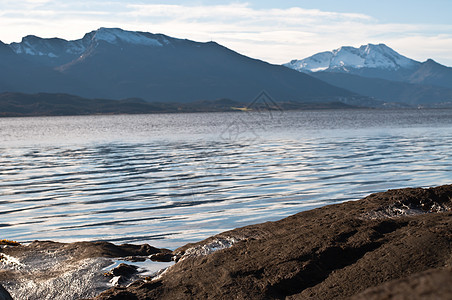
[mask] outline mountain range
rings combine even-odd
[[[56,38],[46,39],[33,36],[25,36],[20,43],[0,44],[0,92],[41,93],[66,93],[88,98],[122,99],[127,98],[140,98],[148,101],[171,102],[189,102],[193,101],[222,99],[226,98],[243,103],[250,103],[263,89],[276,101],[321,102],[329,102],[345,99],[365,98],[347,90],[333,86],[313,77],[287,68],[283,66],[271,64],[244,56],[214,42],[203,43],[174,38],[161,34],[127,31],[116,28],[101,28],[85,35],[82,39],[70,41]]]
[[[89,110],[75,109],[79,113],[89,111],[100,112],[107,106],[101,99],[135,99],[115,106],[119,112],[136,110],[123,107],[137,104],[145,111],[173,111],[188,106],[162,105],[166,103],[194,103],[193,111],[203,111],[197,105],[202,102],[208,107],[218,107],[218,102],[208,106],[205,101],[221,100],[222,105],[226,103],[245,105],[253,102],[263,92],[277,103],[284,103],[288,107],[327,107],[329,103],[333,103],[332,107],[342,107],[338,102],[353,106],[377,107],[432,106],[452,105],[452,69],[430,60],[419,62],[404,56],[383,44],[376,45],[370,44],[358,48],[344,47],[332,51],[319,53],[301,60],[294,60],[284,65],[276,65],[242,55],[214,42],[203,43],[144,32],[128,31],[117,28],[101,28],[86,34],[81,39],[69,41],[57,38],[42,38],[30,35],[23,38],[21,42],[8,44],[0,43],[0,93],[5,93],[0,99],[5,104],[1,107],[14,107],[13,113],[33,114],[38,112],[30,112],[30,98],[25,94],[33,94],[39,103],[43,103],[43,95],[55,95],[46,105],[55,105],[55,98],[78,106],[90,99],[96,99]],[[145,106],[142,102],[159,103],[154,106]],[[54,107],[50,111],[61,111],[61,107]],[[68,114],[67,106],[63,111]]]
[[[350,47],[342,47],[332,51],[322,52],[301,60],[293,60],[285,65],[285,66],[310,75],[336,86],[344,88],[359,94],[388,102],[399,102],[411,105],[438,105],[452,102],[452,68],[444,66],[431,59],[421,62],[408,58],[398,53],[384,44],[368,44],[358,48]]]

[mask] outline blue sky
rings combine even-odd
[[[22,1],[0,0],[0,40],[7,43],[20,41],[23,36],[31,34],[43,37],[59,37],[67,39],[79,39],[86,33],[101,27],[118,27],[129,30],[137,30],[155,33],[162,33],[175,37],[203,41],[213,40],[245,55],[279,64],[287,62],[292,59],[300,59],[322,51],[332,50],[342,46],[358,46],[369,43],[384,43],[402,54],[420,61],[432,58],[445,65],[452,66],[452,1],[448,0],[382,0],[376,1],[338,0],[238,1],[182,1],[178,0],[162,1],[134,0],[130,1],[108,0],[80,0],[76,1],[26,0]]]

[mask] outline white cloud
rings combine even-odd
[[[6,42],[17,41],[24,35],[33,34],[45,37],[52,37],[56,36],[68,39],[82,38],[83,34],[100,27],[120,27],[126,29],[163,33],[171,36],[201,41],[213,40],[243,54],[275,63],[283,63],[295,58],[303,58],[318,52],[329,50],[345,45],[358,46],[362,44],[383,42],[401,53],[419,60],[431,57],[452,66],[452,55],[448,49],[452,49],[452,25],[443,26],[399,24],[385,24],[367,15],[351,13],[340,13],[295,7],[286,9],[256,9],[245,3],[203,6],[199,5],[129,4],[118,1],[89,1],[68,2],[37,0],[30,0],[21,2],[0,1],[3,8],[0,12],[0,27],[9,29],[0,31],[0,40]],[[34,9],[26,8],[33,4]]]
[[[443,63],[451,67],[452,65],[451,51],[448,49],[452,49],[452,35],[440,34],[441,35],[426,36],[422,36],[418,35],[402,37],[391,40],[390,42],[393,47],[397,49],[404,49],[403,54],[414,59],[423,61],[428,58],[431,58],[438,62]],[[420,44],[423,47],[419,47]]]

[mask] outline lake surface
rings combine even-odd
[[[20,118],[0,118],[0,238],[26,241],[48,239],[58,241],[105,240],[117,243],[147,243],[159,247],[175,248],[239,226],[275,220],[305,210],[329,204],[359,199],[371,193],[401,187],[426,187],[452,183],[452,110],[340,110],[333,111],[175,114],[62,117]]]

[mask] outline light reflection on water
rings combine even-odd
[[[90,240],[108,240],[116,243],[133,242],[140,243],[147,242],[155,246],[173,248],[232,228],[281,218],[300,211],[328,204],[361,198],[369,193],[407,186],[430,186],[452,183],[452,161],[449,148],[452,143],[452,110],[374,111],[352,111],[287,112],[270,116],[234,113],[120,116],[107,116],[0,119],[0,137],[3,142],[0,146],[0,237],[22,241],[45,239],[61,241]]]

